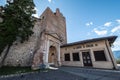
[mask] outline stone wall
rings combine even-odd
[[[14,42],[10,49],[6,59],[5,59],[4,63],[5,67],[6,65],[11,66],[31,66],[33,58],[34,53],[33,55],[33,53],[36,47],[37,41],[39,38],[40,33],[42,29],[41,29],[40,25],[40,21],[38,20],[35,25],[33,29],[34,34],[30,37],[28,41],[26,41],[23,43],[18,42]],[[4,55],[4,51],[1,56],[1,60]]]
[[[60,48],[60,44],[67,43],[66,30],[65,18],[63,16],[60,12],[58,8],[54,14],[50,9],[51,8],[47,8],[40,17],[37,21],[33,29],[34,34],[30,37],[28,41],[26,41],[23,43],[17,42],[19,41],[14,42],[10,49],[6,59],[5,58],[4,65],[13,66],[32,66],[34,68],[39,68],[37,67],[41,64],[42,60],[44,62],[42,59],[43,57],[46,63],[48,62],[47,59],[48,58],[47,55],[49,51],[49,46],[51,46],[46,43],[49,41],[49,40],[47,36],[48,35],[52,37],[53,42],[56,42],[56,39],[59,44],[59,46],[56,47],[56,50],[57,48],[59,52],[57,53],[60,53]],[[4,54],[4,51],[0,57],[0,63],[3,58]],[[62,41],[62,42],[59,41],[63,40]],[[44,56],[43,54],[44,52]],[[60,61],[59,59],[58,61]]]

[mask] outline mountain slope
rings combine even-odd
[[[116,51],[113,51],[113,54],[115,58],[116,59],[120,58],[120,50]]]

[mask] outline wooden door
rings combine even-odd
[[[83,62],[84,66],[92,66],[92,64],[91,57],[89,52],[82,52]]]

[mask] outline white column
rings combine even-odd
[[[58,60],[58,65],[61,66],[60,54],[60,44],[58,44],[57,51],[58,55],[58,59],[57,62]]]
[[[83,60],[82,53],[83,52],[79,51],[80,59],[81,66],[84,67]]]
[[[93,68],[94,67],[95,61],[94,53],[92,49],[90,49],[90,53],[92,64]]]
[[[70,58],[71,63],[73,60],[73,58],[72,53],[74,52],[70,51],[69,50]]]
[[[107,46],[110,53],[111,59],[111,60],[113,64],[113,66],[116,68],[114,69],[118,69],[118,67],[114,57],[111,49],[108,41],[106,39],[106,48]]]
[[[105,56],[107,60],[108,61],[112,61],[109,54],[107,53],[109,53],[107,49],[107,47],[105,47]]]
[[[94,61],[95,63],[95,59],[94,54],[92,49],[90,49],[91,60],[93,64]]]
[[[44,62],[47,68],[49,67],[48,61],[49,51],[49,40],[47,40],[46,43],[46,49],[45,54],[45,58]]]

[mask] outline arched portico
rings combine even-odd
[[[46,57],[45,62],[46,64],[47,62],[48,66],[52,66],[52,65],[57,67],[60,66],[61,66],[60,57],[60,44],[54,41],[48,40],[47,47],[48,47],[47,50],[45,57]]]
[[[50,46],[49,49],[48,57],[48,61],[49,65],[52,65],[57,66],[58,65],[57,61],[58,57],[56,48],[54,47],[56,46]]]
[[[60,40],[53,37],[54,36],[49,35],[45,35],[44,41],[43,39],[41,42],[40,48],[34,56],[33,65],[31,66],[36,67],[37,67],[41,65],[41,64],[45,64],[46,65],[46,69],[47,68],[52,65],[57,66],[55,67],[61,66],[60,55]],[[40,53],[44,53],[42,55],[42,57],[38,57],[42,54]]]

